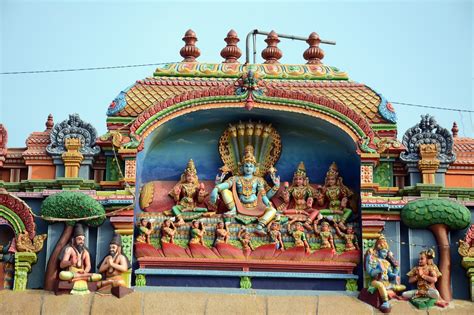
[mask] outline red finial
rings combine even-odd
[[[237,44],[240,40],[238,37],[236,32],[232,29],[228,32],[226,39],[225,37],[224,41],[228,44],[225,48],[223,48],[220,54],[226,60],[222,62],[225,63],[236,63],[238,62],[238,58],[242,55],[241,51],[238,47]]]
[[[51,113],[50,115],[49,113],[48,118],[45,124],[46,128],[46,132],[48,130],[51,130],[53,128],[54,124],[53,117]]]
[[[456,138],[458,136],[458,132],[459,130],[456,122],[454,122],[453,124],[452,131],[451,129],[454,138]]]
[[[180,50],[180,55],[184,58],[182,62],[196,62],[196,58],[200,57],[200,52],[199,48],[196,47],[195,44],[197,42],[197,38],[195,32],[190,29],[185,33],[185,34],[183,38],[181,39],[185,42],[185,46]]]
[[[321,59],[325,58],[324,57],[324,52],[319,46],[320,42],[321,42],[320,38],[318,34],[314,32],[312,32],[306,41],[310,46],[308,49],[306,49],[303,55],[304,59],[307,60],[307,64],[321,64]]]
[[[282,56],[283,55],[281,50],[277,47],[277,45],[280,41],[276,32],[272,30],[268,35],[266,40],[264,41],[266,42],[268,46],[263,50],[261,54],[263,59],[267,61],[263,62],[266,64],[280,63],[278,61]]]

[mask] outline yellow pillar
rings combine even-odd
[[[65,166],[65,178],[75,178],[79,177],[79,171],[81,163],[83,160],[83,155],[79,151],[81,144],[80,139],[76,138],[68,138],[65,142],[65,146],[67,151],[62,154],[62,158]]]
[[[419,149],[421,159],[418,163],[418,167],[422,175],[422,182],[425,184],[435,184],[435,174],[439,167],[440,162],[437,158],[438,148],[438,144],[420,144]]]

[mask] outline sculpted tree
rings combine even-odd
[[[90,196],[80,192],[66,192],[68,191],[55,194],[48,197],[43,201],[40,214],[44,217],[71,219],[95,216],[99,217],[87,220],[80,221],[82,224],[95,227],[101,225],[105,219],[105,211],[102,205]],[[49,259],[44,280],[44,289],[49,291],[53,290],[54,283],[57,278],[58,272],[58,258],[62,249],[71,238],[76,220],[69,221],[59,221],[64,223],[64,229],[61,236],[56,245]],[[51,223],[55,223],[55,221],[48,221]]]
[[[450,266],[451,262],[450,251],[450,246],[448,238],[448,234],[449,230],[457,230],[466,228],[470,222],[470,211],[464,206],[453,201],[445,199],[418,199],[405,205],[401,212],[401,216],[402,220],[408,227],[422,229],[428,228],[435,236],[439,250],[439,268],[442,274],[440,279],[437,284],[438,289],[442,298],[448,302],[452,300],[452,294],[450,284]]]

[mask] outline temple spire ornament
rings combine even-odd
[[[180,50],[180,55],[184,58],[182,62],[197,62],[196,60],[200,55],[200,51],[198,47],[197,48],[195,44],[198,40],[196,36],[196,34],[193,30],[189,29],[185,34],[183,38],[181,39],[185,42],[185,46]]]
[[[323,63],[321,61],[324,57],[324,51],[318,46],[321,42],[321,40],[319,36],[316,32],[312,32],[306,41],[310,46],[308,49],[306,49],[303,55],[304,59],[307,60],[307,64],[319,64]]]
[[[266,42],[268,46],[262,51],[261,55],[264,60],[265,60],[264,64],[279,64],[279,58],[280,60],[283,54],[281,50],[277,47],[277,45],[280,41],[276,32],[272,30],[268,35],[266,40],[264,41]]]
[[[453,138],[457,138],[458,136],[458,132],[459,130],[456,122],[453,122],[453,126],[451,130],[452,132]]]
[[[238,37],[236,32],[232,29],[231,29],[224,40],[227,44],[225,48],[222,49],[220,55],[226,59],[222,62],[225,63],[238,63],[238,59],[240,58],[242,54],[241,51],[237,45],[237,44],[240,40]]]
[[[45,124],[46,128],[46,130],[44,131],[52,130],[53,126],[54,128],[54,123],[52,114],[49,114],[47,120]]]

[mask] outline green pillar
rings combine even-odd
[[[37,260],[37,256],[35,253],[23,252],[16,252],[15,255],[15,263],[14,267],[15,271],[14,278],[14,284],[13,291],[22,291],[26,290],[28,273],[31,271],[31,267]]]

